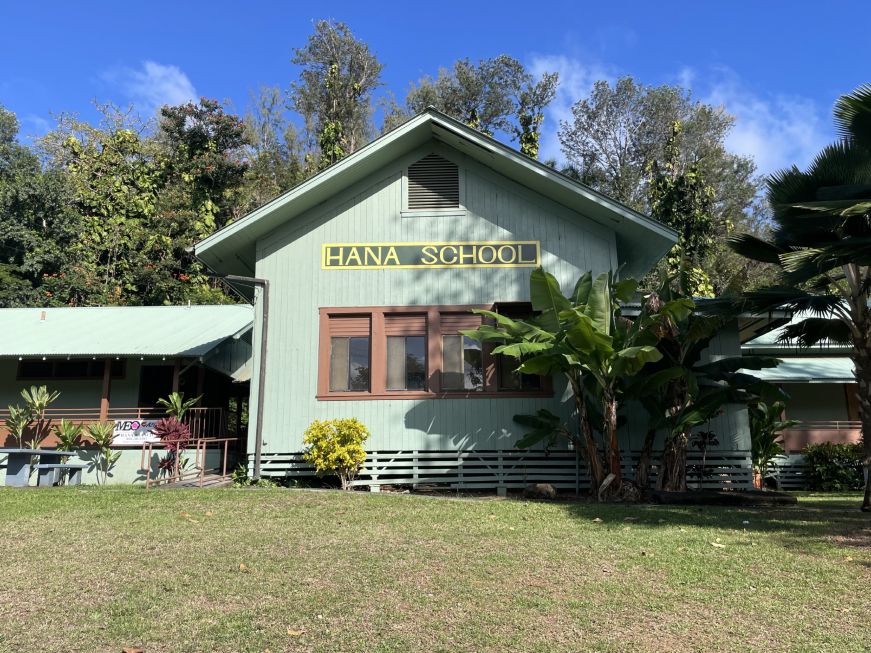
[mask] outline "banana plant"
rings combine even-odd
[[[779,365],[779,360],[773,357],[737,356],[706,362],[705,350],[734,314],[706,315],[703,303],[695,311],[678,313],[672,312],[660,322],[660,339],[657,346],[663,357],[647,368],[643,376],[627,379],[626,394],[644,407],[648,415],[648,428],[635,474],[639,487],[646,489],[653,444],[657,433],[664,433],[664,446],[658,479],[660,489],[678,491],[686,489],[686,471],[687,449],[693,430],[715,417],[729,403],[745,404],[762,396],[777,398],[782,394],[775,386],[765,383],[741,370],[756,370]],[[658,291],[650,294],[647,301],[668,304],[680,298],[689,299],[672,289],[668,279],[663,279]]]
[[[785,403],[781,401],[768,402],[762,400],[748,404],[751,430],[751,451],[754,470],[762,483],[770,467],[776,466],[775,459],[785,453],[782,443],[781,432],[800,423],[797,419],[781,419],[785,409]]]
[[[591,272],[581,275],[569,297],[563,294],[555,277],[539,268],[532,272],[530,279],[530,295],[534,316],[525,320],[514,320],[492,311],[475,310],[493,322],[463,334],[480,341],[498,343],[492,353],[515,359],[518,373],[544,375],[561,374],[566,378],[573,395],[579,423],[576,431],[545,414],[518,419],[532,431],[518,443],[528,447],[557,433],[569,433],[588,461],[595,495],[600,497],[605,486],[611,494],[619,492],[622,481],[620,449],[617,431],[623,379],[637,374],[648,364],[662,358],[657,348],[659,326],[665,314],[683,314],[692,310],[692,301],[680,300],[655,306],[645,303],[634,320],[623,316],[621,305],[634,297],[638,283],[631,279],[617,281],[612,273],[603,273],[594,278]],[[587,402],[588,398],[596,402],[601,412],[604,460],[594,439]]]

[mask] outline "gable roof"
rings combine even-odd
[[[196,244],[193,249],[195,255],[212,269],[223,274],[255,275],[256,241],[282,224],[325,201],[347,187],[361,180],[405,154],[433,140],[443,143],[512,180],[555,201],[616,232],[618,261],[629,275],[644,275],[677,242],[677,233],[666,226],[629,208],[535,160],[520,153],[432,108],[428,109],[407,122],[385,134],[340,161]]]
[[[144,306],[29,308],[0,309],[0,331],[4,336],[0,341],[0,357],[120,357],[137,356],[202,357],[225,340],[244,333],[253,322],[253,306],[245,305]]]

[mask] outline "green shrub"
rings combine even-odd
[[[363,444],[370,436],[368,429],[358,420],[354,418],[321,421],[316,419],[305,432],[304,442],[307,446],[303,456],[306,461],[313,464],[318,474],[335,474],[340,478],[342,489],[349,490],[353,480],[362,468],[366,455]]]
[[[808,468],[808,488],[814,490],[831,491],[860,490],[864,485],[863,479],[861,445],[857,444],[845,444],[824,443],[807,445],[803,451]]]

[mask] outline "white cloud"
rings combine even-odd
[[[589,95],[594,82],[599,79],[614,80],[614,75],[604,67],[597,64],[587,64],[577,59],[563,55],[535,55],[530,59],[529,69],[537,77],[547,72],[557,72],[559,76],[559,85],[556,97],[546,110],[541,137],[540,160],[555,159],[562,162],[564,158],[561,152],[557,133],[561,120],[570,121],[572,117],[571,108],[578,100]]]
[[[698,95],[706,103],[724,106],[727,112],[735,116],[735,124],[726,141],[727,147],[736,153],[753,156],[760,173],[770,173],[794,164],[801,168],[807,166],[817,152],[834,139],[834,135],[829,114],[810,98],[773,94],[761,94],[753,91],[732,71],[720,70],[714,80],[710,81]]]
[[[111,70],[103,74],[103,79],[119,87],[121,91],[137,108],[144,115],[152,115],[164,104],[175,105],[198,99],[196,90],[189,78],[180,68],[174,65],[166,65],[151,61],[145,61],[140,68],[136,69],[124,67]]]

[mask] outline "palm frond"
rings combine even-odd
[[[804,349],[826,341],[833,344],[847,345],[851,343],[850,331],[847,325],[841,320],[830,317],[812,317],[787,325],[781,332],[778,338],[781,343],[794,344]]]
[[[841,138],[852,140],[867,148],[871,148],[871,84],[863,84],[850,93],[842,96],[837,100],[833,111],[836,128]]]
[[[816,295],[791,286],[771,286],[752,291],[744,294],[739,301],[740,308],[748,312],[763,313],[778,309],[785,309],[795,311],[810,311],[816,314],[830,313],[842,302],[839,297],[832,295]]]
[[[732,250],[746,258],[767,263],[780,264],[780,256],[787,251],[772,243],[757,237],[750,234],[738,234],[727,238],[727,244]]]

